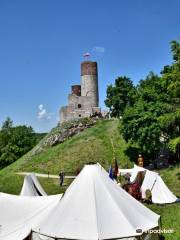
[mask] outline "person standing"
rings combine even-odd
[[[139,154],[138,157],[138,165],[139,167],[143,167],[144,163],[144,160],[141,154]]]
[[[64,172],[61,171],[59,174],[60,186],[62,186],[64,181]]]

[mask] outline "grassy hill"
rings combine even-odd
[[[119,121],[111,119],[113,120],[104,120],[98,121],[95,125],[72,137],[62,143],[52,147],[46,147],[40,153],[33,155],[35,149],[33,149],[19,160],[13,164],[0,171],[0,192],[5,192],[15,194],[19,194],[22,186],[24,177],[16,174],[16,172],[23,171],[30,172],[58,174],[61,169],[68,175],[74,175],[77,170],[77,165],[80,169],[85,164],[89,162],[100,162],[107,170],[114,156],[116,156],[121,167],[131,167],[133,164],[133,160],[137,159],[137,151],[136,147],[126,144],[119,132]],[[180,219],[180,204],[159,205],[154,204],[146,206],[162,216],[162,227],[168,229],[174,229],[174,234],[164,234],[166,240],[177,240],[180,233],[179,225]],[[172,167],[172,168],[161,170],[159,172],[163,179],[176,196],[180,196],[180,167]],[[49,194],[54,194],[62,192],[68,187],[72,180],[66,179],[63,187],[60,187],[58,179],[53,179],[39,178],[39,180],[45,190]],[[47,138],[47,135],[35,148],[37,149],[42,147],[43,143]],[[56,132],[57,128],[52,131]],[[50,132],[48,136],[52,135]]]
[[[98,162],[108,169],[112,161],[114,155],[116,156],[119,162],[122,167],[130,167],[134,164],[130,162],[128,154],[128,150],[130,146],[124,141],[122,137],[119,133],[119,124],[118,120],[112,120],[102,120],[98,121],[95,125],[72,137],[62,143],[52,147],[47,147],[43,149],[43,151],[37,154],[33,155],[34,149],[33,149],[19,160],[13,164],[0,171],[0,191],[18,194],[21,188],[23,181],[23,177],[16,174],[16,172],[22,171],[27,172],[48,173],[53,174],[58,174],[62,170],[68,175],[74,175],[79,168],[83,167],[83,165],[89,162]],[[52,184],[46,184],[48,188],[49,185],[48,192],[51,193],[55,193],[57,189],[49,187]],[[44,140],[43,140],[34,148],[41,148]],[[49,181],[53,184],[53,181],[49,179]],[[53,132],[57,131],[53,128]]]

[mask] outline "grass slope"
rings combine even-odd
[[[68,175],[74,175],[78,169],[76,168],[82,168],[86,163],[91,162],[98,162],[108,169],[112,161],[113,157],[113,148],[111,142],[111,138],[113,143],[115,155],[118,159],[122,167],[131,167],[132,165],[126,153],[128,146],[123,139],[118,130],[119,124],[118,120],[102,120],[98,122],[97,121],[96,125],[76,135],[62,143],[55,146],[44,149],[44,151],[36,155],[32,156],[31,155],[32,150],[16,162],[15,163],[0,171],[0,191],[18,194],[21,188],[23,181],[23,176],[17,176],[15,173],[19,171],[34,172],[43,173],[58,174],[60,170],[64,171]],[[48,188],[49,193],[52,193],[52,189]],[[53,182],[53,181],[49,179],[49,182]],[[54,184],[55,186],[58,184]]]

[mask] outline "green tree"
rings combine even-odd
[[[171,44],[171,51],[173,55],[173,58],[175,62],[180,62],[180,41],[172,41]]]
[[[159,150],[162,144],[161,142],[162,140],[168,144],[169,142],[172,147],[172,143],[180,144],[177,140],[180,134],[180,88],[180,44],[174,40],[171,44],[171,48],[173,56],[174,62],[169,66],[165,66],[162,72],[161,71],[162,76],[158,76],[152,73],[149,74],[145,80],[141,80],[137,88],[137,96],[134,105],[129,107],[127,106],[124,112],[122,123],[122,127],[121,131],[126,141],[130,141],[138,143],[141,148],[143,152],[154,158],[155,155]],[[173,149],[179,149],[175,145]]]
[[[6,148],[6,150],[9,143],[10,138],[11,140],[12,133],[13,121],[9,118],[11,117],[7,117],[5,121],[2,124],[2,125],[0,133],[0,159],[1,157],[1,156],[4,152],[4,148]]]
[[[2,130],[10,130],[13,126],[13,122],[10,117],[5,118],[7,119],[2,123]]]
[[[113,86],[112,84],[107,87],[106,97],[105,104],[110,110],[110,113],[112,117],[119,117],[123,115],[124,111],[127,106],[132,106],[134,102],[135,98],[135,88],[133,85],[132,81],[128,78],[124,76],[125,77],[119,77],[115,80],[115,84]]]
[[[36,142],[36,136],[32,127],[29,127],[24,125],[22,126],[17,126],[13,128],[12,135],[12,144],[17,147],[18,151],[16,155],[17,157],[18,158],[19,158],[27,152],[34,146],[35,146]]]
[[[137,98],[135,104],[131,107],[127,107],[124,114],[122,121],[122,127],[121,131],[126,141],[131,141],[137,143],[140,147],[143,153],[150,156],[154,155],[159,149],[161,145],[160,139],[161,135],[161,127],[158,121],[158,117],[167,112],[169,108],[169,106],[166,101],[168,96],[167,97],[166,89],[162,87],[162,79],[158,76],[151,72],[145,80],[141,80],[139,85],[137,87]]]
[[[170,148],[174,150],[175,149],[179,151],[179,142],[176,140],[179,139],[180,133],[180,41],[172,41],[171,44],[171,49],[174,61],[172,65],[168,66],[165,66],[162,72],[163,85],[166,87],[169,98],[168,97],[168,102],[171,109],[171,111],[170,112],[166,113],[159,117],[159,120],[163,134],[167,136]],[[179,152],[176,152],[178,157],[180,154]],[[174,148],[172,148],[173,143],[174,144]]]
[[[4,167],[15,161],[31,149],[37,142],[37,138],[32,127],[23,126],[19,126],[13,127],[13,121],[9,118],[8,118],[3,122],[2,127],[0,133],[0,168]]]

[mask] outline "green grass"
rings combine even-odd
[[[167,233],[162,235],[164,236],[166,240],[178,240],[180,235],[180,230],[179,226],[180,220],[180,204],[178,203],[173,203],[175,204],[157,205],[158,204],[146,205],[146,206],[156,213],[160,215],[161,215],[162,229],[167,229],[165,230],[171,229],[175,232],[169,234]]]
[[[119,122],[116,120],[106,120],[104,121],[100,121],[94,126],[67,140],[63,143],[53,147],[46,148],[39,154],[32,156],[32,150],[16,162],[15,163],[0,171],[0,191],[15,194],[19,194],[23,183],[23,177],[16,174],[19,171],[23,171],[43,173],[58,174],[60,170],[65,171],[67,175],[75,174],[77,167],[81,169],[85,163],[92,162],[99,162],[107,170],[114,156],[117,158],[121,167],[132,167],[134,163],[129,160],[136,160],[137,147],[126,144],[119,132]],[[161,205],[151,204],[153,205],[146,205],[155,212],[161,215],[162,221],[162,227],[168,229],[174,229],[174,234],[164,234],[166,240],[178,240],[180,235],[179,227],[180,217],[180,204],[171,204]],[[180,196],[180,167],[172,167],[172,168],[161,170],[159,172],[164,181],[176,196]],[[53,179],[39,178],[39,180],[45,190],[49,194],[56,194],[64,192],[71,182],[73,180],[66,179],[63,187],[59,187],[59,179]],[[111,142],[111,138],[114,146],[114,154],[113,149]]]
[[[60,186],[60,184],[59,179],[47,178],[38,178],[39,181],[42,186],[45,190],[48,195],[58,194],[60,193],[64,193],[67,188],[71,183],[74,180],[72,179],[65,179],[63,185],[64,186]]]
[[[119,120],[103,120],[96,123],[96,125],[70,138],[61,144],[51,147],[46,148],[40,153],[32,156],[33,149],[28,153],[20,159],[11,165],[0,171],[0,191],[5,192],[9,192],[17,194],[21,188],[23,179],[15,174],[16,172],[21,171],[43,173],[58,174],[62,170],[68,175],[73,175],[77,172],[78,168],[82,168],[86,163],[91,162],[98,162],[108,169],[111,163],[114,156],[117,157],[122,167],[128,166],[128,167],[132,166],[132,165],[126,152],[129,146],[130,145],[126,144],[122,137],[119,133]],[[114,154],[113,149],[111,142],[111,138],[114,146]]]
[[[178,240],[180,236],[180,203],[173,203],[175,204],[156,205],[158,204],[145,205],[155,212],[160,215],[161,215],[162,227],[164,229],[173,229],[174,233],[170,234],[166,234],[162,235],[164,236],[166,240]],[[173,167],[166,169],[160,170],[158,171],[160,175],[169,188],[175,195],[180,197],[180,166],[175,166],[177,167]]]
[[[0,184],[2,190],[0,192],[6,192],[6,193],[19,195],[23,184],[24,178],[24,176],[15,174],[10,174],[6,176],[5,175],[1,176],[1,177],[3,184],[3,186],[0,182]],[[67,188],[73,180],[74,179],[65,179],[63,186],[60,186],[59,183],[59,179],[49,178],[38,177],[38,179],[43,188],[49,196],[50,195],[64,193]],[[7,191],[2,191],[4,189]]]
[[[180,166],[178,165],[175,167],[171,167],[167,169],[160,170],[158,171],[160,175],[164,181],[168,186],[171,190],[172,191],[176,194],[176,196],[180,197]]]

